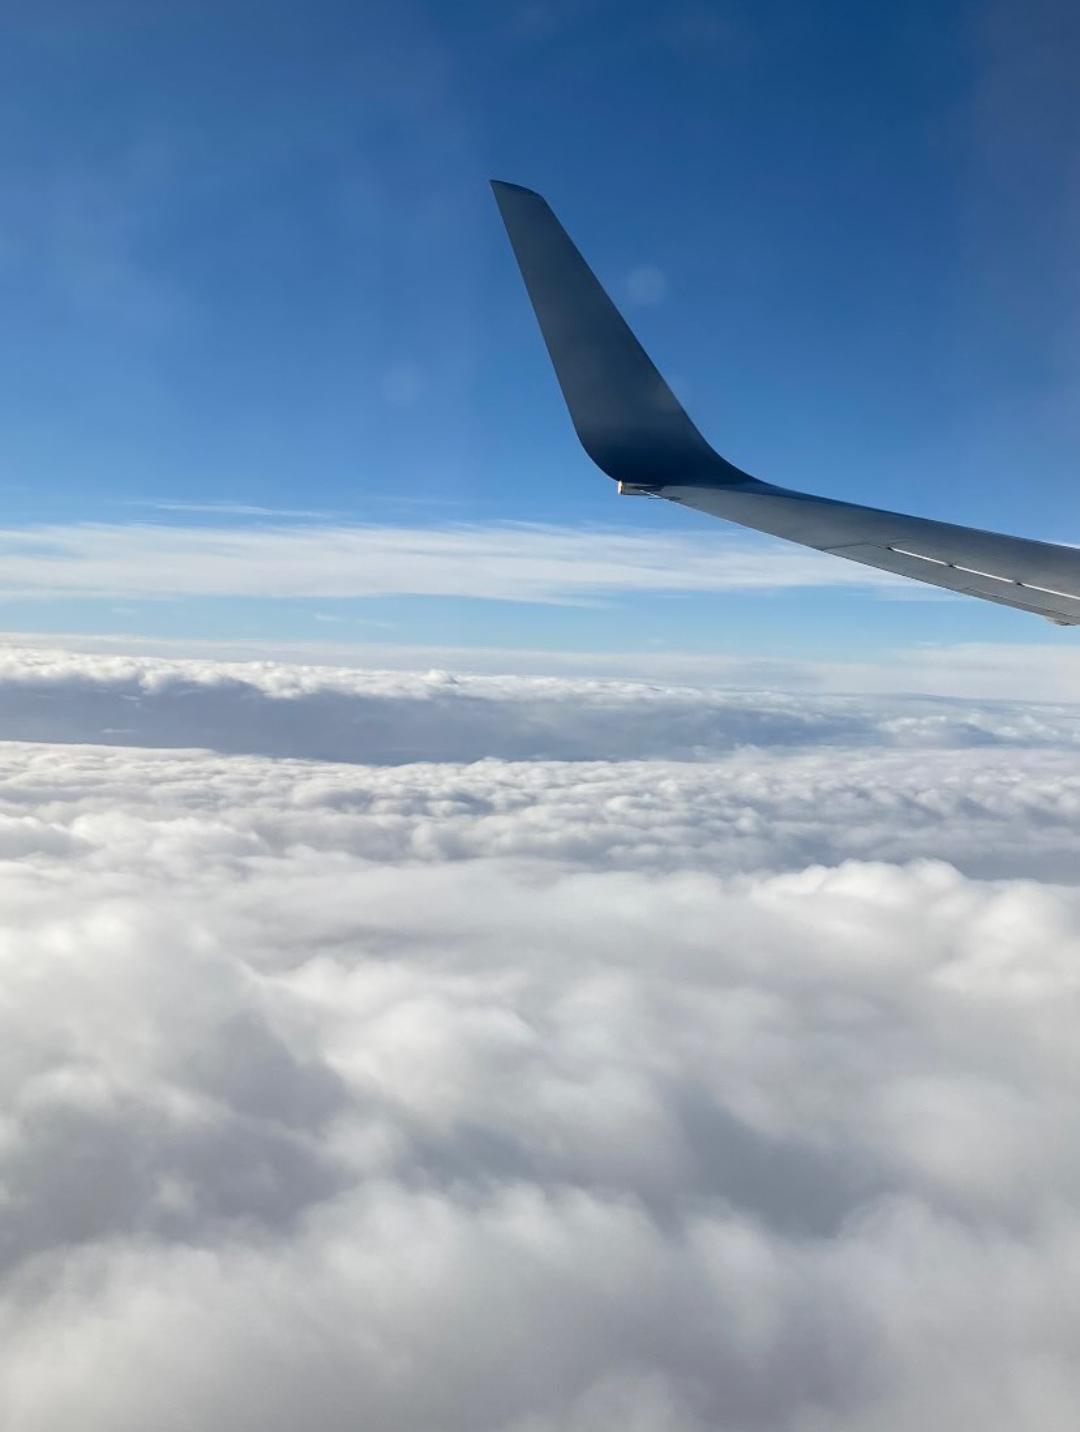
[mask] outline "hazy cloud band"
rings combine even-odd
[[[715,531],[701,536],[517,525],[433,528],[382,526],[191,526],[145,523],[100,523],[0,529],[0,592],[10,595],[161,596],[223,595],[274,598],[347,598],[398,594],[456,596],[534,602],[568,602],[625,592],[680,592],[852,585],[892,591],[911,588],[890,575],[794,547]]]

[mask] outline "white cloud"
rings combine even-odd
[[[671,592],[851,585],[897,592],[910,585],[891,575],[789,545],[719,532],[655,534],[522,525],[427,527],[306,525],[302,527],[192,527],[146,523],[56,524],[0,529],[0,594],[27,596],[167,596],[222,595],[275,598],[384,596],[389,594],[446,595],[534,602],[565,602],[630,591]]]
[[[188,701],[195,727],[235,746],[239,705],[255,733],[287,707],[297,749],[316,750],[327,730],[319,702],[333,692],[357,756],[384,756],[385,730],[407,724],[424,762],[393,766],[81,745],[0,743],[0,1425],[14,1432],[291,1428],[630,1432],[907,1432],[945,1426],[1072,1428],[1080,1387],[1075,1291],[1080,1265],[1077,1002],[1080,997],[1079,783],[1071,712],[753,697],[563,682],[382,675],[19,654],[0,673],[2,719],[27,695],[89,732],[99,697]],[[710,721],[715,741],[697,760],[647,759],[664,727],[696,731]],[[475,756],[504,722],[534,759],[433,760],[468,739]],[[590,760],[535,759],[560,740]],[[769,750],[742,743],[745,728],[769,733]],[[616,760],[599,749],[606,728],[620,742]]]

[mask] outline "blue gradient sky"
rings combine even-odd
[[[366,525],[414,530],[515,523],[594,528],[652,538],[716,536],[718,564],[727,558],[722,527],[664,504],[621,502],[576,446],[486,185],[496,175],[543,190],[708,435],[733,461],[764,478],[887,507],[1054,540],[1079,541],[1080,108],[1074,76],[1080,21],[1068,3],[667,3],[278,3],[14,0],[0,19],[3,341],[0,345],[0,527],[40,526],[43,553],[84,523],[257,531]],[[611,651],[644,648],[820,660],[936,642],[1075,646],[1076,635],[974,600],[904,600],[842,584],[663,593],[614,586],[598,599],[536,602],[412,589],[406,561],[396,590],[373,595],[309,594],[235,591],[212,575],[180,595],[123,574],[76,595],[0,577],[0,629],[200,638],[343,642]]]

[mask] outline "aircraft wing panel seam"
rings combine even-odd
[[[908,557],[942,566],[947,566],[951,565],[946,560],[932,557],[897,546],[889,545],[886,550],[890,551],[902,556]]]
[[[890,544],[886,549],[899,555],[950,568],[956,571],[996,581],[1025,590],[1034,591],[1075,601],[1080,601],[1080,594],[1047,587],[1005,576],[982,569],[972,567],[938,558]]]
[[[1026,582],[1018,582],[1015,584],[1025,589],[1063,598],[1070,600],[1080,601],[1080,594],[1071,593]]]
[[[998,574],[975,568],[964,566],[958,563],[952,563],[951,565],[955,570],[997,581],[1019,586],[1024,585],[1016,579],[1001,576]]]

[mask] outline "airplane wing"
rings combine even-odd
[[[626,494],[656,496],[831,554],[948,589],[1036,613],[1060,625],[1080,625],[1080,550],[876,509],[786,489],[751,477],[718,455],[697,430],[541,195],[517,185],[494,181],[494,192],[578,437],[590,457]]]

